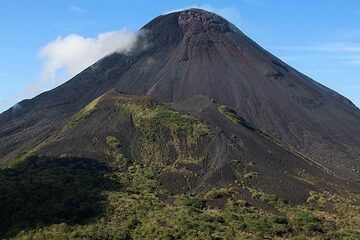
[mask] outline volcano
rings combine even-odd
[[[263,192],[275,195],[292,204],[305,203],[310,191],[326,191],[339,194],[343,191],[357,191],[360,168],[360,110],[346,98],[304,75],[263,49],[228,21],[216,14],[199,9],[190,9],[157,17],[142,28],[135,46],[128,54],[114,53],[100,60],[60,86],[29,100],[25,100],[0,115],[0,161],[3,166],[13,168],[35,158],[71,158],[91,159],[123,172],[137,164],[157,167],[162,170],[155,176],[161,189],[165,189],[170,195],[201,195],[217,187],[232,187],[238,189],[237,194],[256,205],[267,209],[264,204],[251,200],[251,189],[259,189]],[[221,198],[208,204],[221,205]]]

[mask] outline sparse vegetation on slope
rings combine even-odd
[[[85,120],[91,116],[95,111],[96,110],[96,106],[100,98],[100,97],[95,99],[88,104],[82,109],[77,113],[75,115],[64,127],[62,130],[62,132],[63,132],[74,127],[75,126],[79,123]]]
[[[121,147],[121,144],[119,140],[115,137],[111,136],[107,136],[106,139],[107,144],[111,147],[115,149]]]
[[[149,162],[162,165],[170,164],[169,159],[176,158],[170,163],[174,163],[178,159],[183,159],[192,158],[192,148],[196,147],[203,137],[210,136],[212,133],[211,129],[205,124],[199,120],[191,116],[177,112],[161,104],[155,103],[148,99],[143,100],[143,102],[136,102],[118,103],[116,106],[124,112],[128,112],[131,116],[135,126],[141,133],[141,157],[144,162]]]
[[[289,204],[274,194],[267,194],[262,190],[245,185],[249,181],[257,181],[261,176],[252,162],[245,164],[244,171],[240,171],[235,182],[229,185],[207,186],[197,192],[194,183],[202,173],[199,169],[204,169],[205,156],[195,154],[203,141],[214,134],[206,124],[191,116],[180,113],[145,98],[133,100],[122,100],[111,106],[112,118],[131,127],[139,147],[137,153],[140,158],[128,160],[125,156],[129,140],[122,135],[106,130],[103,136],[95,137],[94,146],[102,144],[102,151],[108,159],[114,159],[106,164],[91,159],[66,157],[60,158],[25,156],[24,161],[15,165],[10,169],[0,169],[0,198],[1,208],[0,213],[2,237],[18,239],[305,239],[357,239],[359,235],[359,197],[351,194],[346,198],[328,193],[311,192],[306,204],[295,206]],[[299,172],[294,178],[298,178],[305,183],[317,181],[305,172]],[[85,124],[73,125],[74,131],[80,126],[92,124],[90,114]],[[242,160],[236,159],[230,163],[241,166]],[[123,130],[123,125],[114,125],[119,127]],[[97,105],[99,111],[103,105]]]
[[[220,113],[221,113],[229,119],[234,123],[243,125],[245,127],[251,130],[255,130],[254,126],[248,122],[243,118],[236,113],[236,111],[224,105],[221,105],[218,109]]]
[[[1,199],[2,207],[1,218],[6,219],[11,215],[14,222],[2,221],[1,229],[4,236],[11,235],[16,239],[255,239],[276,238],[301,239],[305,238],[324,239],[357,239],[360,235],[359,228],[358,208],[355,203],[359,198],[353,195],[348,200],[326,193],[310,193],[308,204],[299,206],[291,206],[275,196],[266,194],[260,191],[253,190],[253,198],[277,208],[279,214],[267,212],[250,204],[238,197],[236,188],[216,188],[203,195],[192,196],[186,195],[171,195],[160,188],[158,177],[162,171],[158,168],[136,164],[129,166],[126,171],[110,171],[91,160],[51,159],[30,159],[26,166],[17,166],[20,168],[0,172],[1,183],[0,187],[7,197]],[[207,203],[221,198],[225,204],[221,209]],[[48,198],[48,191],[56,186],[55,195]],[[20,184],[27,189],[24,193],[21,187],[13,188],[15,184]],[[29,197],[39,199],[28,203]],[[9,189],[19,189],[19,194]],[[34,179],[38,179],[32,187]],[[44,201],[52,204],[44,204]],[[88,184],[92,182],[97,185]]]
[[[160,127],[166,127],[170,129],[174,134],[182,132],[185,133],[189,133],[195,138],[197,138],[211,133],[211,130],[203,123],[199,120],[191,116],[177,112],[166,107],[161,105],[157,105],[152,108],[144,108],[140,105],[130,104],[127,105],[133,114],[136,125],[142,128],[144,132],[150,135],[156,134],[156,130]]]

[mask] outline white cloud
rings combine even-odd
[[[39,53],[40,58],[44,60],[39,80],[35,84],[29,85],[27,91],[30,93],[34,94],[60,84],[72,77],[105,56],[114,52],[127,53],[132,49],[136,41],[138,34],[134,32],[130,32],[125,29],[120,29],[122,30],[102,33],[94,38],[88,38],[74,33],[64,37],[59,37],[44,46]]]
[[[165,14],[173,12],[181,11],[192,8],[196,8],[205,10],[211,12],[213,12],[225,18],[229,21],[233,23],[235,23],[239,21],[240,19],[240,14],[236,7],[224,7],[222,8],[214,7],[208,4],[203,4],[201,5],[192,5],[187,7],[176,9],[175,9],[165,12]]]

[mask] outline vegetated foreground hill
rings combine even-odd
[[[158,17],[145,26],[136,46],[129,55],[113,54],[101,60],[58,88],[22,102],[17,107],[0,115],[0,207],[0,238],[35,239],[254,239],[275,238],[337,238],[359,239],[360,233],[358,180],[359,174],[359,110],[345,98],[305,77],[262,49],[224,19],[212,13],[196,9],[191,9]]]

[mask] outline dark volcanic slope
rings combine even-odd
[[[35,149],[31,154],[55,157],[74,157],[90,159],[98,159],[122,170],[133,164],[149,164],[153,166],[161,166],[160,182],[171,194],[190,194],[205,193],[215,186],[236,186],[245,197],[252,194],[246,189],[253,188],[260,189],[270,194],[275,194],[292,203],[300,203],[306,201],[310,190],[316,191],[325,190],[333,192],[357,189],[353,185],[335,177],[331,173],[274,141],[254,129],[250,129],[241,124],[232,122],[218,110],[220,106],[204,96],[195,96],[186,102],[165,105],[148,97],[121,94],[115,90],[111,90],[89,104],[62,126],[61,130],[55,133]],[[195,111],[188,107],[197,106]]]
[[[164,101],[179,102],[192,96],[201,94],[233,108],[245,119],[273,137],[295,148],[312,160],[333,170],[337,175],[355,180],[359,177],[360,141],[360,111],[350,101],[333,91],[315,82],[279,60],[256,44],[226,20],[214,14],[201,10],[192,9],[160,16],[144,26],[136,48],[128,56],[115,53],[101,60],[58,88],[40,95],[34,99],[21,102],[19,108],[10,110],[0,115],[0,161],[7,161],[32,148],[42,139],[47,137],[58,128],[59,124],[79,110],[92,100],[112,88],[131,94],[148,95]]]

